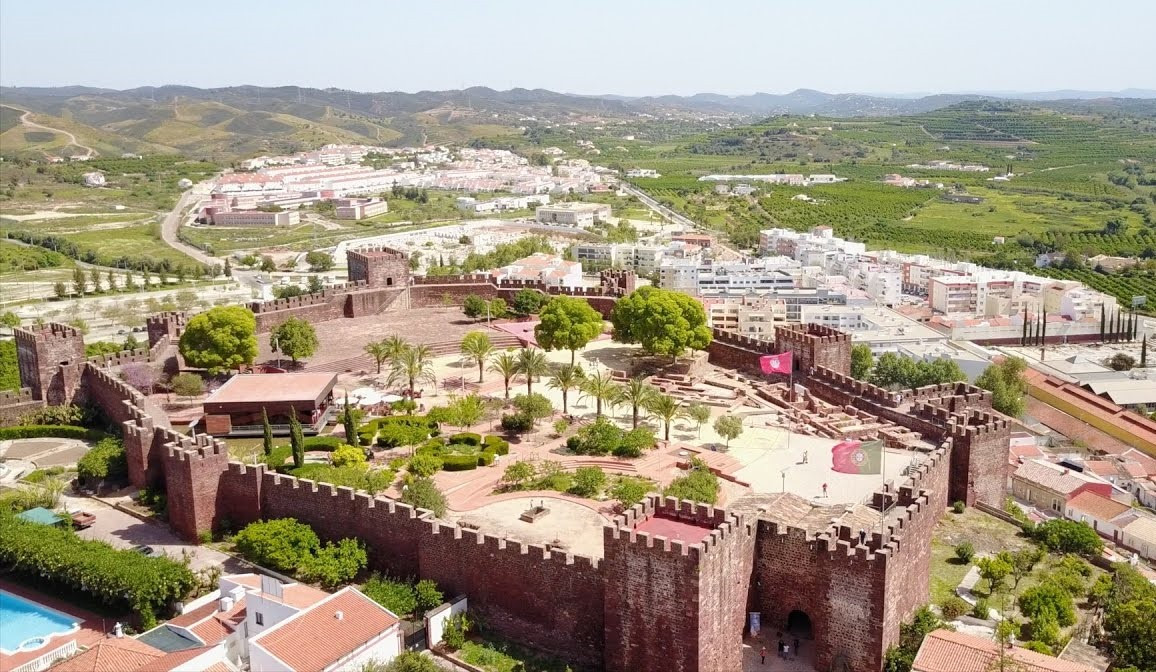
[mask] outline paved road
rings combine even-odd
[[[222,263],[220,259],[208,255],[199,249],[181,242],[178,237],[179,228],[182,222],[183,210],[200,198],[192,189],[183,193],[175,206],[165,217],[162,222],[161,231],[162,240],[171,247],[205,265],[211,265]]]
[[[139,545],[145,545],[178,559],[185,553],[192,554],[190,568],[197,570],[212,566],[223,566],[226,573],[252,571],[245,568],[230,556],[208,548],[189,544],[181,540],[168,528],[160,524],[145,522],[95,499],[65,495],[61,499],[61,504],[70,511],[81,510],[88,511],[96,516],[96,522],[90,527],[79,532],[82,538],[103,540],[118,548],[129,548]]]
[[[696,223],[687,217],[664,206],[643,191],[625,182],[620,182],[619,185],[621,190],[636,197],[645,205],[660,215],[673,222],[692,229],[696,229],[700,228]]]
[[[83,145],[79,142],[74,134],[65,130],[50,127],[30,121],[29,117],[32,112],[25,110],[21,116],[20,120],[23,125],[30,127],[64,135],[69,138],[70,144],[86,151],[84,158],[92,158],[98,154],[93,148]]]

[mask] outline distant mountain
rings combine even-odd
[[[912,97],[823,92],[804,88],[785,94],[757,93],[737,96],[703,93],[687,96],[574,95],[541,89],[496,90],[484,87],[439,91],[365,93],[338,89],[241,86],[207,89],[176,85],[118,90],[81,86],[55,87],[0,87],[0,104],[34,112],[38,123],[74,133],[102,153],[170,151],[225,159],[261,153],[290,152],[330,142],[393,144],[453,143],[521,134],[520,127],[537,122],[559,123],[639,118],[643,115],[674,117],[726,116],[744,118],[788,114],[846,117],[908,115],[932,111],[962,102],[1006,99],[1010,96],[971,94],[941,94]],[[1016,98],[1035,101],[1061,99],[1055,109],[1096,112],[1109,111],[1146,114],[1156,91],[1131,89],[1114,93],[1070,91],[1016,94]],[[45,151],[45,145],[59,144],[60,137],[19,127],[4,131],[5,148]]]

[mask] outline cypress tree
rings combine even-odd
[[[358,445],[357,433],[351,406],[350,407],[348,394],[345,395],[345,408],[343,416],[343,423],[346,436],[346,443],[350,445]]]
[[[1029,326],[1027,309],[1025,308],[1023,316],[1023,329],[1021,337],[1021,346],[1026,346],[1028,338],[1028,328]]]
[[[1147,335],[1142,340],[1142,345],[1140,357],[1140,367],[1146,367],[1147,361]]]
[[[264,455],[267,456],[271,455],[274,447],[274,443],[272,429],[267,414],[266,410],[263,406],[262,411],[263,435],[263,443]]]
[[[1105,342],[1106,338],[1106,308],[1102,303],[1101,308],[1100,331],[1100,339],[1101,343]]]
[[[1126,338],[1130,342],[1134,339],[1133,333],[1134,313],[1130,312],[1128,316]]]
[[[1120,342],[1123,330],[1122,317],[1121,313],[1117,310],[1116,314],[1114,334],[1114,342]]]
[[[295,408],[290,408],[290,438],[294,467],[299,468],[303,466],[304,462],[304,439],[302,427],[296,415]]]
[[[1042,312],[1041,326],[1041,330],[1040,343],[1041,347],[1046,344],[1046,310]]]

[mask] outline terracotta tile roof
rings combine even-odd
[[[1082,475],[1077,472],[1057,466],[1042,460],[1027,460],[1016,469],[1014,476],[1020,479],[1062,494],[1067,494],[1090,482],[1100,482],[1092,477]]]
[[[300,609],[305,609],[329,597],[329,593],[305,584],[290,584],[282,586],[282,596],[279,600],[273,595],[262,593],[261,598],[275,602],[279,602]]]
[[[927,635],[912,665],[912,672],[989,672],[998,655],[997,644],[991,640],[946,630],[937,630]],[[1093,668],[1082,664],[1064,660],[1013,646],[1008,653],[1028,672],[1098,672]]]
[[[223,662],[219,662],[206,668],[202,672],[235,672],[234,668],[230,667],[227,663]]]
[[[131,670],[131,672],[170,672],[182,664],[215,648],[215,646],[207,646],[205,647],[197,648],[174,652],[148,662],[142,666]]]
[[[297,672],[317,672],[340,660],[359,647],[373,640],[400,622],[394,615],[353,588],[346,588],[318,604],[280,623],[250,640],[250,644],[259,646]],[[310,642],[311,646],[301,646],[304,641]],[[339,611],[342,619],[336,618]]]
[[[137,669],[148,662],[165,657],[164,652],[131,638],[107,638],[101,640],[84,652],[66,660],[52,668],[54,672],[123,672]]]
[[[1130,477],[1134,479],[1144,478],[1150,473],[1144,465],[1137,461],[1128,460],[1122,463],[1121,466],[1122,470]]]
[[[1107,479],[1118,476],[1119,472],[1118,463],[1111,460],[1088,460],[1084,462],[1085,472],[1090,472]]]
[[[1149,476],[1156,475],[1156,458],[1151,457],[1147,453],[1135,448],[1130,448],[1121,454],[1125,459],[1139,463]]]
[[[179,627],[190,628],[210,617],[218,610],[218,604],[216,601],[211,601],[195,609],[177,616],[170,620],[165,624]]]
[[[1086,514],[1099,521],[1108,521],[1131,509],[1131,507],[1094,492],[1085,491],[1077,495],[1067,503],[1067,507]]]

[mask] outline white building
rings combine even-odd
[[[360,220],[388,213],[389,209],[387,201],[377,198],[358,199],[352,198],[338,199],[334,201],[336,208],[335,215],[337,219],[346,220]]]
[[[555,224],[580,228],[591,226],[597,221],[602,222],[607,221],[613,212],[610,205],[595,203],[567,202],[538,207],[536,211],[536,218],[538,222],[548,224]]]
[[[269,212],[257,210],[235,210],[237,211],[215,212],[209,216],[211,225],[227,227],[278,227],[295,226],[300,223],[300,213],[295,210],[276,212]]]
[[[122,672],[142,672],[155,669],[178,670],[185,672],[213,672],[246,669],[257,672],[353,672],[372,659],[385,665],[405,649],[399,618],[351,586],[331,595],[308,585],[293,583],[283,584],[274,578],[253,574],[221,576],[217,590],[187,605],[182,614],[134,639],[134,662],[122,661]],[[80,656],[92,656],[94,663],[101,655],[94,647]],[[165,663],[167,658],[181,659],[180,667],[169,667]]]
[[[569,287],[582,287],[582,265],[578,262],[568,261],[556,255],[537,253],[500,268],[494,269],[491,273],[495,280],[514,280],[528,282],[540,282],[548,286]]]
[[[101,187],[106,185],[106,179],[103,173],[96,171],[92,172],[83,173],[83,178],[85,186],[90,187]]]
[[[625,176],[629,178],[657,178],[662,176],[655,170],[653,169],[633,168],[626,171]]]

